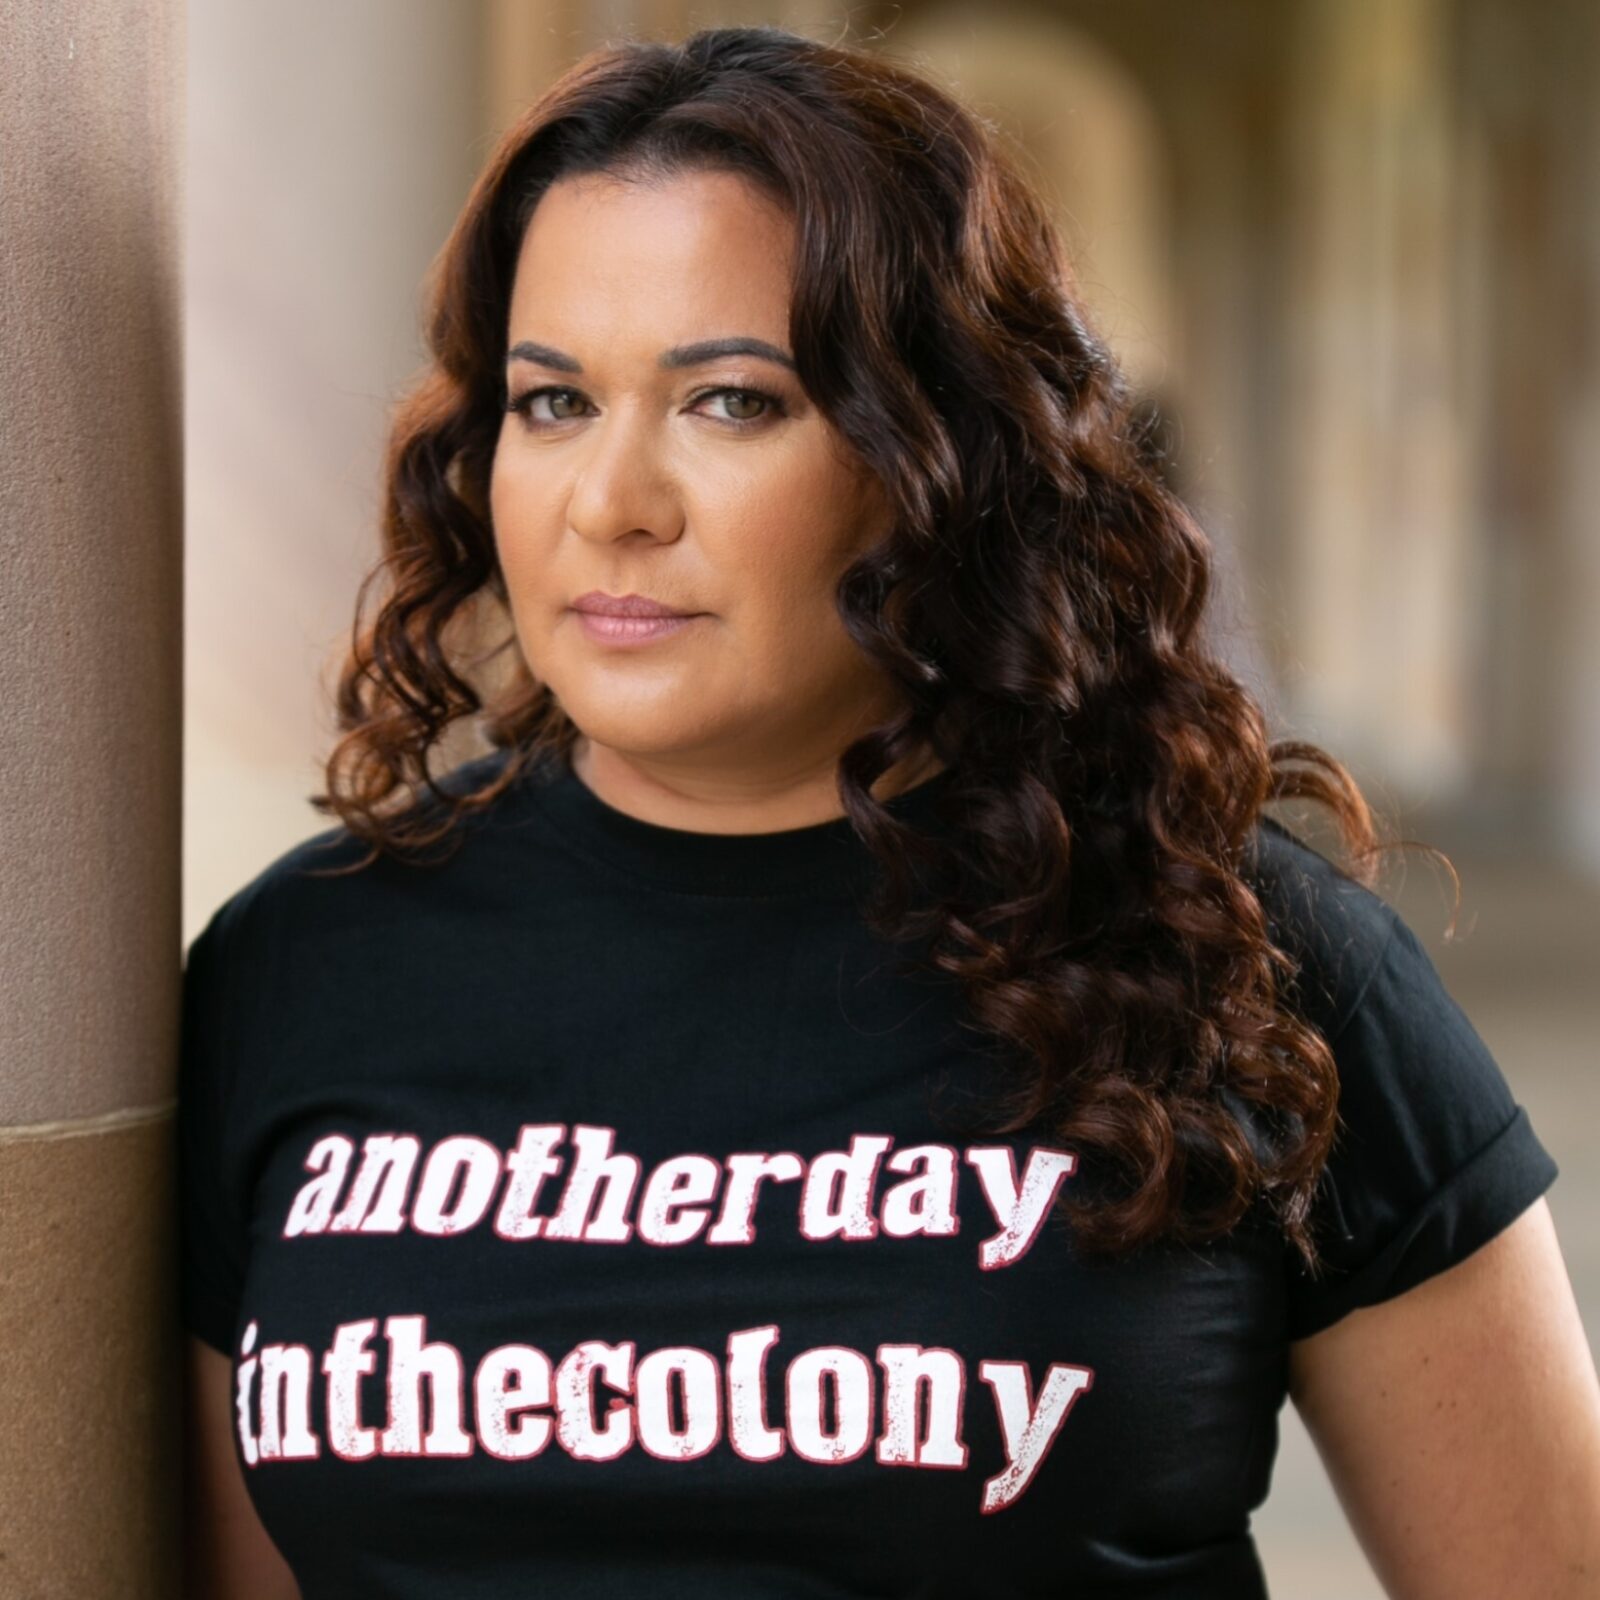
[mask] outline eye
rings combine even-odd
[[[532,427],[546,426],[553,422],[571,420],[570,416],[558,415],[548,418],[535,418],[530,414],[533,402],[546,396],[551,397],[552,405],[559,399],[571,398],[581,399],[577,391],[566,387],[546,386],[527,391],[508,403],[507,410],[520,416]]]
[[[733,411],[720,419],[737,429],[752,429],[785,412],[783,404],[778,396],[757,388],[722,386],[702,391],[693,398],[693,405],[715,396],[726,396]],[[578,391],[566,386],[543,386],[525,392],[507,403],[506,410],[519,415],[530,430],[549,428],[582,415],[577,411],[558,412],[555,407],[583,401]],[[534,414],[533,407],[535,402],[549,396],[551,411],[549,416]]]
[[[722,387],[706,391],[699,398],[708,398],[712,396],[729,396],[736,405],[747,405],[752,403],[765,408],[750,415],[731,414],[727,419],[736,423],[749,425],[763,421],[771,414],[782,414],[782,405],[777,397],[759,389]]]

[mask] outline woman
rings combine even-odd
[[[1268,742],[1260,710],[1197,639],[1210,570],[1204,535],[1150,470],[1122,378],[1080,312],[1044,211],[969,112],[889,61],[767,29],[715,29],[675,46],[626,43],[584,58],[501,140],[436,265],[429,330],[434,364],[395,419],[377,603],[345,665],[324,810],[339,818],[231,897],[189,953],[182,1090],[184,1312],[193,1378],[192,1588],[207,1595],[1264,1595],[1248,1517],[1267,1495],[1281,1402],[1293,1397],[1392,1596],[1595,1595],[1600,1396],[1543,1194],[1557,1169],[1413,935],[1372,888],[1377,833],[1346,770],[1312,745]],[[1330,863],[1262,809],[1297,797],[1323,801],[1340,826],[1350,870]],[[435,778],[434,746],[470,717],[491,748]]]

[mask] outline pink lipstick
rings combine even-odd
[[[600,591],[591,591],[573,600],[572,605],[587,636],[595,640],[615,644],[647,643],[679,631],[707,614],[681,610],[646,596],[631,593],[617,598]]]

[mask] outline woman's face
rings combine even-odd
[[[787,359],[793,224],[743,178],[703,172],[645,185],[592,176],[559,181],[539,200],[520,249],[509,319],[508,401],[491,474],[491,517],[518,638],[530,667],[590,742],[671,783],[772,791],[826,774],[844,745],[890,710],[885,683],[843,630],[832,599],[835,582],[854,558],[888,531],[892,516],[878,486],[806,397]],[[620,637],[586,621],[573,604],[590,594],[646,597],[695,615],[651,636]],[[749,349],[708,354],[690,348],[710,341],[760,342],[771,354]]]

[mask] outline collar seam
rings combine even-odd
[[[735,888],[723,890],[694,888],[667,881],[624,865],[597,851],[575,836],[555,817],[537,792],[532,792],[538,818],[562,847],[585,862],[635,887],[677,897],[702,900],[760,902],[801,900],[819,903],[854,903],[855,893],[848,890],[829,892],[810,887],[763,891]]]

